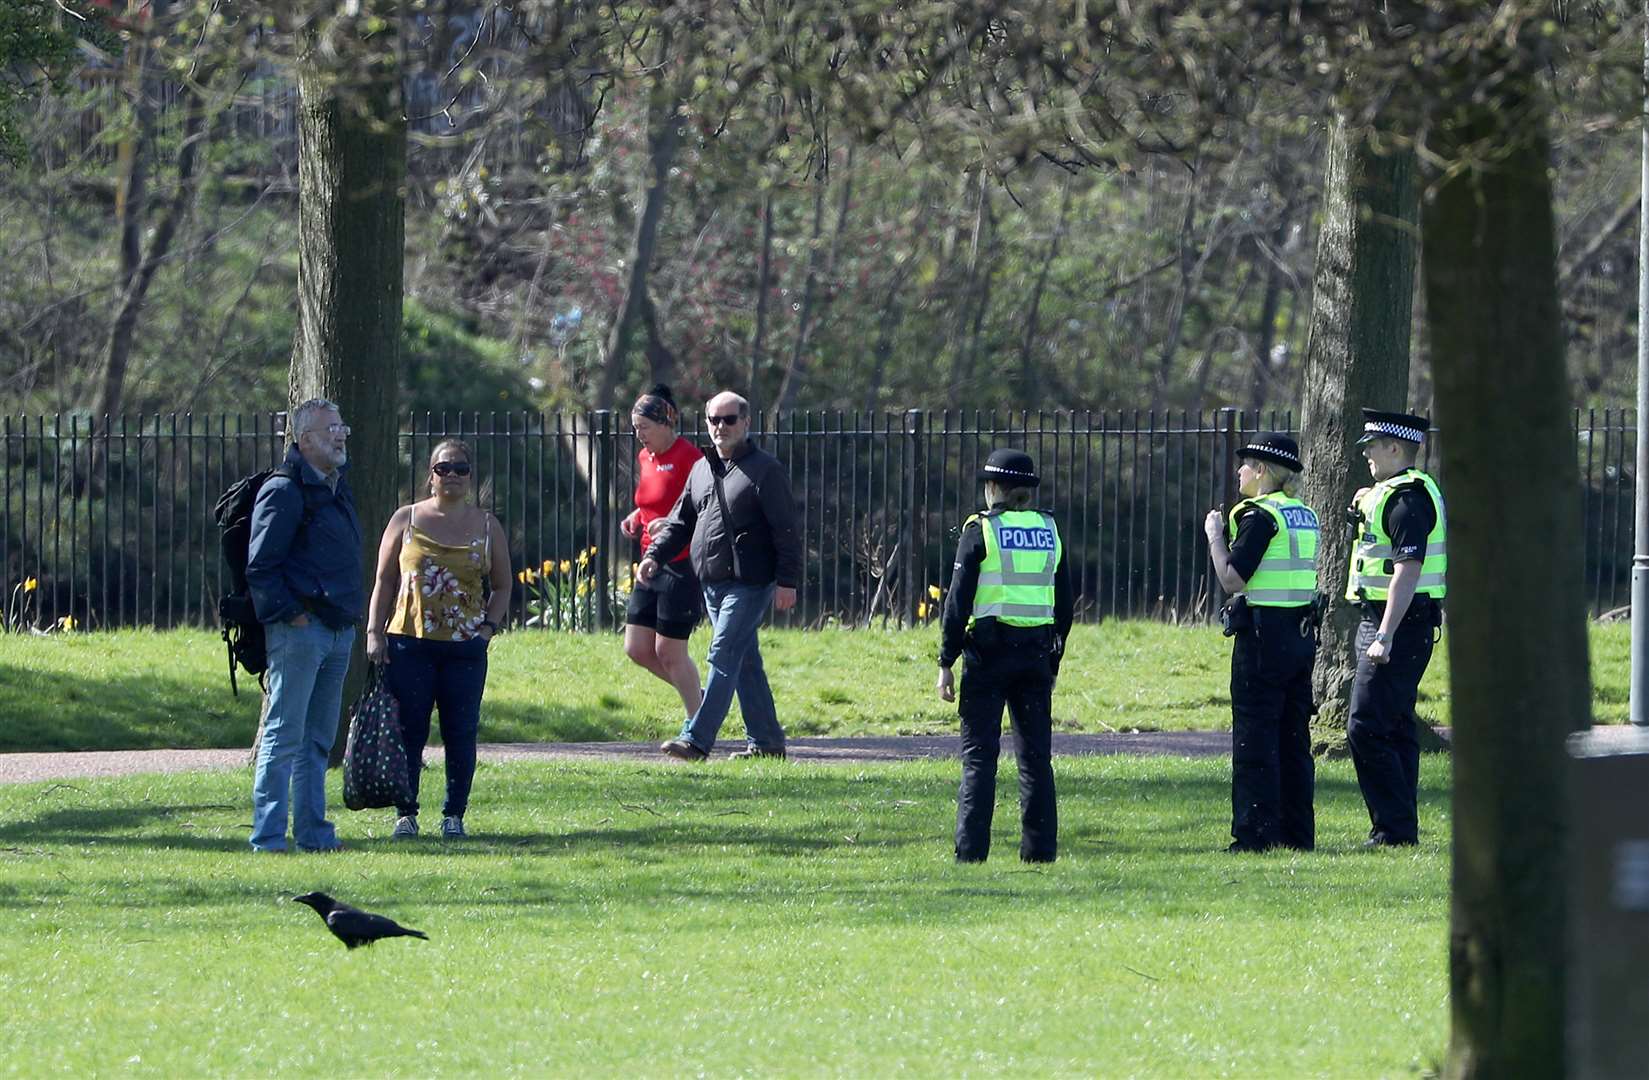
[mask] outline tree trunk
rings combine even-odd
[[[154,228],[146,252],[140,242],[148,209],[143,162],[153,154],[153,115],[139,120],[139,137],[127,183],[123,186],[124,200],[121,252],[123,286],[118,309],[105,349],[104,376],[93,416],[114,416],[120,412],[124,402],[125,379],[141,313],[156,272],[169,253],[178,229],[192,210],[199,185],[198,160],[207,135],[206,106],[197,88],[185,86],[182,92],[184,107],[183,139],[177,156],[177,187],[158,225]],[[139,110],[140,116],[153,110],[145,106]]]
[[[1485,160],[1479,148],[1493,143],[1496,157],[1442,178],[1424,210],[1424,264],[1449,523],[1449,650],[1454,745],[1452,902],[1450,939],[1451,1037],[1446,1077],[1556,1077],[1564,1074],[1566,825],[1564,737],[1589,723],[1590,694],[1576,463],[1559,303],[1544,101],[1537,99],[1469,105],[1452,116],[1453,145],[1435,146],[1447,160]]]
[[[1068,173],[1061,187],[1061,200],[1056,224],[1030,295],[1020,349],[1017,397],[1021,406],[1027,408],[1034,407],[1037,401],[1047,399],[1049,388],[1040,378],[1035,361],[1035,352],[1041,304],[1048,280],[1065,235],[1071,198],[1070,179]]]
[[[965,355],[968,349],[969,308],[975,294],[988,202],[983,170],[979,170],[978,195],[963,282],[954,307],[958,314],[947,329],[946,348],[950,358],[950,367],[946,401],[956,402],[963,375]],[[945,231],[940,253],[941,265],[948,266],[953,262],[957,236],[960,231],[959,224]],[[968,187],[967,176],[965,172],[959,180],[957,202],[961,203]],[[936,275],[936,280],[944,280],[942,275]],[[917,258],[914,249],[909,257]]]
[[[984,329],[993,291],[998,241],[995,218],[983,175],[980,182],[980,202],[975,224],[974,252],[970,266],[971,287],[965,295],[960,309],[967,331],[952,370],[947,400],[960,405],[972,391],[973,372],[984,342]]]
[[[663,341],[649,287],[650,269],[656,253],[658,228],[668,199],[670,172],[681,142],[680,94],[662,73],[653,90],[649,116],[647,172],[641,210],[637,216],[627,255],[625,291],[609,331],[605,358],[594,398],[596,409],[612,409],[617,385],[625,371],[629,341],[638,320],[647,334],[646,353],[652,378],[666,381],[673,375],[676,359]],[[670,53],[670,33],[660,31],[659,65],[667,64]]]
[[[873,412],[881,395],[888,365],[892,357],[897,334],[902,325],[904,308],[903,299],[904,289],[918,261],[913,253],[901,264],[896,265],[877,324],[877,339],[873,351],[873,369],[864,386],[863,409],[868,414]]]
[[[1272,367],[1272,355],[1276,340],[1277,318],[1280,311],[1283,289],[1289,278],[1281,261],[1288,234],[1293,225],[1293,202],[1285,201],[1271,238],[1270,249],[1267,254],[1269,264],[1261,307],[1256,326],[1254,353],[1255,375],[1248,404],[1249,411],[1258,412],[1270,397],[1271,384],[1276,375]]]
[[[766,338],[772,278],[771,260],[774,235],[773,188],[771,184],[763,190],[761,202],[761,235],[757,277],[757,290],[754,333],[749,360],[746,396],[753,414],[761,412],[760,383],[762,370],[765,365]]]
[[[1302,446],[1305,465],[1303,499],[1318,512],[1323,525],[1318,553],[1321,585],[1331,598],[1314,673],[1314,699],[1319,703],[1313,738],[1319,749],[1341,752],[1355,666],[1354,628],[1361,615],[1355,605],[1342,598],[1353,536],[1342,517],[1356,490],[1372,481],[1355,441],[1362,429],[1361,407],[1403,410],[1407,386],[1416,257],[1415,228],[1418,212],[1412,153],[1377,154],[1366,139],[1337,119],[1328,142],[1323,215],[1316,252],[1311,316],[1303,381]]]
[[[853,152],[850,146],[831,245],[821,273],[818,246],[822,239],[823,205],[829,176],[822,168],[817,178],[813,248],[804,285],[798,329],[791,356],[780,390],[776,407],[780,411],[789,411],[795,407],[802,385],[806,380],[806,351],[818,320],[816,308],[820,305],[818,295],[821,277],[833,282],[841,244],[850,207],[853,182]]]
[[[397,506],[399,481],[398,418],[403,291],[404,211],[407,130],[401,98],[394,18],[389,29],[369,36],[357,23],[340,19],[327,29],[335,49],[313,41],[298,70],[299,107],[298,320],[290,371],[291,404],[322,396],[337,403],[345,422],[351,425],[349,477],[361,523],[363,585],[370,596],[380,530]],[[359,637],[345,692],[345,712],[364,679],[364,639]],[[340,729],[333,760],[340,759],[346,733]],[[347,72],[336,63],[353,62]]]

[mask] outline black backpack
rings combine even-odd
[[[221,549],[230,573],[229,592],[219,599],[218,611],[222,624],[222,637],[226,644],[232,691],[237,697],[236,663],[257,678],[261,689],[268,665],[264,629],[256,614],[246,578],[252,514],[259,490],[272,476],[283,475],[298,481],[298,470],[284,464],[239,479],[222,494],[215,505],[213,513],[220,530]],[[310,513],[306,499],[303,526],[309,525]]]

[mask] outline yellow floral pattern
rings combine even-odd
[[[466,545],[444,545],[413,525],[403,541],[400,559],[402,582],[395,609],[387,628],[387,632],[432,640],[463,641],[476,637],[485,614],[483,577],[488,571],[485,537],[478,537]]]

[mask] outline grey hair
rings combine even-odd
[[[733,399],[736,403],[739,417],[742,419],[750,416],[750,406],[748,400],[742,396],[732,391],[723,391],[713,396],[717,398],[726,397]]]
[[[290,415],[290,437],[294,443],[300,434],[305,431],[316,413],[328,410],[341,412],[337,404],[327,399],[317,397],[302,402],[293,409]]]

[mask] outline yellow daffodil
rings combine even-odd
[[[570,560],[563,559],[560,563],[560,569],[561,573],[566,574],[570,573],[572,569],[572,564]]]
[[[527,581],[527,571],[523,570],[516,575],[517,581],[525,584]]]
[[[928,595],[934,600],[939,600],[941,596],[941,591],[937,586],[931,585],[928,588]]]
[[[926,619],[928,611],[928,606],[926,602],[919,602],[917,609],[917,617],[920,619]]]
[[[555,569],[556,564],[553,559],[545,559],[542,564],[541,569],[542,573],[546,575],[553,573]]]
[[[77,624],[76,621],[72,615],[63,615],[57,622],[57,626],[60,630],[71,631],[75,629]]]
[[[38,580],[33,577],[29,577],[23,583],[23,591],[25,594],[30,593],[36,590],[38,586]]]
[[[577,563],[580,568],[584,568],[588,566],[591,552],[587,550],[580,553],[577,558]]]

